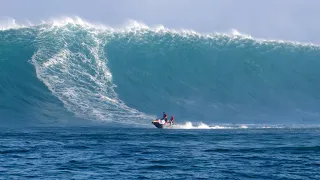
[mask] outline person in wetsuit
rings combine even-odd
[[[172,115],[170,119],[170,124],[172,125],[174,122],[174,116]]]
[[[164,111],[163,114],[163,116],[161,120],[165,120],[166,124],[167,122],[168,116],[167,115]]]

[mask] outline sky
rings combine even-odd
[[[320,24],[318,20],[320,16],[320,1],[316,0],[270,0],[266,1],[254,0],[56,0],[52,1],[42,0],[0,0],[0,19],[13,18],[18,22],[23,22],[28,21],[35,23],[53,18],[57,18],[63,16],[78,16],[85,20],[112,26],[123,24],[129,19],[140,21],[150,26],[160,24],[164,25],[165,27],[179,29],[191,29],[196,31],[205,33],[224,32],[230,32],[233,28],[241,33],[248,34],[257,38],[286,40],[320,44]]]

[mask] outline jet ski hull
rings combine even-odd
[[[154,120],[152,123],[155,127],[160,128],[170,128],[172,125],[169,123],[161,123],[161,120]]]

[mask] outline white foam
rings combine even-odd
[[[252,36],[251,36],[247,34],[241,33],[237,30],[235,29],[231,29],[231,34],[234,36],[239,36],[252,39]]]
[[[173,129],[214,129],[217,127],[211,127],[206,124],[201,122],[196,125],[193,125],[192,122],[187,122],[184,124],[177,124],[173,126]]]
[[[59,35],[55,34],[57,43],[53,50],[49,49],[52,44],[46,44],[51,42],[43,41],[38,50],[32,57],[32,62],[35,66],[38,78],[45,83],[52,93],[62,101],[65,107],[79,117],[87,119],[94,119],[106,121],[128,122],[135,118],[135,121],[146,119],[148,116],[136,110],[125,105],[118,97],[114,90],[115,85],[112,82],[112,75],[107,66],[107,60],[103,50],[104,45],[96,36],[100,34],[93,29],[86,30],[90,32],[84,41],[88,41],[79,49],[72,49],[73,44],[72,40],[62,37],[72,35],[73,32],[62,25],[57,23],[49,28],[43,29],[38,38],[45,38],[53,33],[57,33],[56,28],[59,27],[63,34]],[[88,25],[80,20],[73,21],[67,18],[62,24],[73,22]],[[85,54],[85,52],[90,52],[90,54]]]
[[[204,38],[208,38],[213,39],[219,36],[226,36],[232,39],[251,39],[259,43],[275,43],[296,45],[305,46],[310,46],[319,47],[320,45],[309,42],[305,43],[294,41],[283,40],[275,39],[269,39],[257,38],[239,31],[235,29],[231,29],[231,31],[224,33],[219,32],[211,33],[202,33],[195,31],[191,29],[181,29],[167,28],[162,25],[157,24],[153,26],[149,26],[142,22],[135,20],[128,20],[123,24],[119,26],[107,26],[101,23],[94,23],[87,21],[82,18],[78,16],[61,16],[59,17],[49,18],[49,20],[43,20],[39,23],[32,23],[27,20],[25,24],[20,23],[18,24],[15,19],[11,18],[7,18],[3,20],[0,20],[0,30],[6,30],[14,28],[14,29],[41,25],[45,24],[54,27],[62,27],[68,24],[79,25],[85,28],[95,29],[97,31],[114,31],[126,33],[134,32],[138,33],[142,35],[144,30],[151,31],[158,33],[170,33],[179,35],[187,38],[189,37],[196,36]]]
[[[43,20],[42,19],[41,24],[48,24],[54,27],[62,27],[68,25],[68,24],[79,25],[83,27],[86,27],[98,29],[108,29],[108,27],[100,23],[92,23],[85,20],[84,20],[78,16],[71,16],[73,17],[67,16],[62,16],[58,17],[51,18],[48,20]]]
[[[245,129],[247,129],[249,127],[245,125],[241,125],[240,128]]]
[[[16,29],[26,27],[26,25],[16,23],[16,20],[12,18],[7,17],[5,18],[0,19],[0,30]],[[31,23],[29,22],[30,24],[28,25],[31,25]]]
[[[270,129],[270,128],[274,129],[293,128],[303,128],[318,127],[320,126],[311,125],[313,126],[307,125],[291,125],[289,126],[276,124],[272,125],[254,124],[218,124],[208,125],[204,123],[200,122],[201,123],[193,123],[189,121],[184,124],[176,124],[171,128],[174,129],[204,129],[202,130],[209,129],[215,130],[222,129]]]
[[[210,129],[210,127],[208,125],[201,122],[197,127],[199,129]]]
[[[47,60],[49,61],[44,62],[43,65],[44,66],[47,68],[49,68],[51,66],[58,65],[58,64],[62,67],[64,67],[66,62],[66,58],[71,55],[70,54],[71,52],[69,50],[65,49],[63,50],[55,56],[49,59]]]

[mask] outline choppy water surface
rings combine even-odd
[[[0,179],[7,179],[280,179],[320,179],[320,173],[320,128],[301,128],[294,129],[290,128],[272,129],[230,129],[200,130],[152,129],[100,128],[90,127],[76,128],[67,128],[42,128],[18,130],[3,129],[0,134]]]

